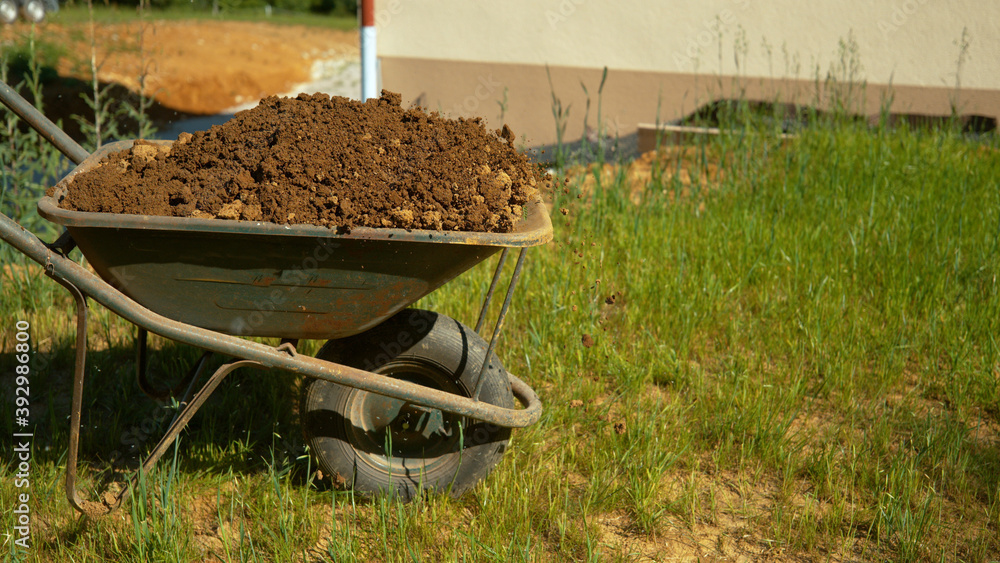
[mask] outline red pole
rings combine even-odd
[[[374,0],[362,0],[360,5],[361,15],[361,32],[360,36],[361,58],[361,97],[362,101],[372,98],[378,97],[376,42],[376,35],[374,5]]]
[[[362,17],[362,21],[361,23],[363,27],[374,27],[375,23],[374,12],[374,0],[363,0],[361,5]]]

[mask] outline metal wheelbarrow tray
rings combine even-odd
[[[513,233],[506,234],[358,228],[345,235],[323,227],[274,225],[265,223],[74,212],[56,205],[72,176],[97,164],[103,155],[128,147],[128,143],[109,145],[91,156],[2,82],[0,99],[79,166],[39,206],[40,215],[67,228],[57,241],[47,245],[4,214],[0,214],[0,238],[44,267],[44,272],[72,293],[77,306],[77,344],[67,463],[66,492],[72,507],[93,517],[117,509],[138,477],[135,473],[116,494],[105,492],[98,502],[84,500],[75,487],[86,357],[87,296],[138,327],[138,377],[141,390],[153,396],[165,394],[145,380],[145,331],[207,350],[180,384],[171,390],[182,406],[164,436],[143,461],[141,472],[150,470],[228,373],[243,366],[278,370],[307,377],[301,418],[321,466],[344,477],[364,494],[390,490],[407,498],[428,488],[458,494],[486,476],[503,453],[510,429],[532,425],[541,415],[541,402],[529,386],[502,368],[493,351],[523,265],[526,248],[550,241],[553,232],[545,206],[538,200],[529,205]],[[498,250],[502,252],[474,330],[444,316],[406,307]],[[479,336],[511,247],[521,249],[488,344]],[[206,359],[212,352],[235,358],[222,366],[193,394]],[[298,338],[331,339],[314,358],[296,352]],[[66,256],[77,244],[100,277],[96,276]],[[281,344],[274,347],[238,336],[280,336]]]
[[[449,232],[395,229],[356,228],[346,235],[325,227],[222,220],[74,212],[56,206],[75,175],[93,169],[105,156],[131,147],[131,141],[123,141],[103,146],[56,186],[55,197],[43,197],[38,206],[41,216],[66,227],[94,269],[104,279],[143,306],[174,320],[229,334],[304,339],[339,338],[359,333],[376,325],[504,247],[527,247],[544,243],[551,238],[551,224],[539,199],[526,207],[525,214],[512,233]]]

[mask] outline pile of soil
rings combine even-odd
[[[289,224],[314,224],[349,231],[353,226],[496,232],[510,232],[524,205],[536,194],[539,171],[512,147],[514,136],[506,126],[502,131],[488,132],[480,119],[449,120],[420,109],[401,109],[401,95],[384,91],[381,97],[365,103],[319,94],[285,98],[270,97],[226,123],[192,135],[183,135],[170,147],[139,141],[131,149],[112,154],[91,170],[74,177],[60,206],[77,211],[249,220]]]

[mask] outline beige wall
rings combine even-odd
[[[552,90],[571,109],[567,133],[571,138],[582,134],[586,97],[579,83],[583,80],[594,99],[602,66],[611,68],[603,97],[606,126],[624,135],[634,131],[637,123],[655,121],[658,106],[662,120],[674,119],[709,99],[746,92],[752,97],[808,102],[822,95],[813,88],[816,76],[865,81],[870,85],[862,111],[875,111],[889,84],[894,85],[894,112],[947,113],[954,102],[962,112],[1000,116],[1000,2],[977,0],[817,0],[810,2],[786,0],[629,1],[567,0],[377,0],[378,37],[384,87],[401,91],[405,99],[458,116],[482,115],[498,126],[500,104],[506,91],[507,103],[504,120],[539,144],[554,139],[554,120],[551,114]],[[554,86],[550,89],[545,64],[550,67]],[[597,108],[592,108],[589,122],[593,125]],[[956,98],[956,80],[962,88]]]

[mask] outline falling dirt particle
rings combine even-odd
[[[500,137],[507,141],[509,145],[512,144],[515,138],[514,134],[508,125],[504,124],[500,133]]]
[[[615,422],[613,427],[616,434],[620,435],[626,433],[626,425],[624,421],[618,421],[620,422]]]
[[[337,489],[341,489],[345,488],[347,484],[347,480],[340,474],[335,472],[331,476],[331,480],[333,484]]]
[[[564,207],[559,209],[560,213],[565,216],[566,215],[568,215],[569,211],[567,208]]]
[[[588,333],[582,334],[581,341],[582,345],[586,348],[591,348],[595,343],[593,337]]]
[[[572,408],[578,408],[582,406],[583,405],[583,401],[581,400],[575,399],[570,401],[569,406]]]

